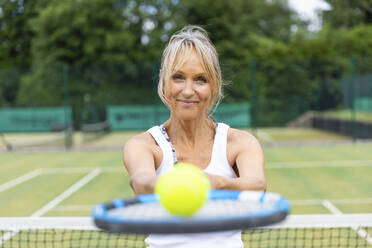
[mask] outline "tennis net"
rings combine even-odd
[[[342,215],[290,215],[285,222],[275,225],[262,228],[244,230],[242,236],[245,247],[327,247],[331,248],[336,247],[372,247],[372,214],[344,214]],[[147,235],[124,234],[111,234],[97,229],[92,223],[91,217],[76,217],[72,218],[60,217],[40,217],[38,218],[0,218],[0,247],[5,248],[38,247],[36,248],[63,247],[117,247],[138,248],[147,247],[143,240]]]
[[[0,150],[5,150],[12,151],[23,150],[58,149],[62,149],[66,147],[66,142],[68,135],[72,135],[70,130],[68,134],[66,129],[61,131],[50,132],[38,133],[12,133],[0,134]]]
[[[83,142],[85,144],[101,138],[101,137],[107,135],[109,132],[110,134],[110,124],[108,121],[104,121],[102,122],[91,124],[85,124],[82,126]]]

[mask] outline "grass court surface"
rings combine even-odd
[[[109,134],[85,146],[89,150],[79,149],[62,151],[14,152],[0,152],[0,217],[23,217],[78,216],[89,217],[92,206],[100,202],[109,201],[117,197],[129,197],[134,195],[129,186],[129,178],[122,163],[121,148],[127,139],[138,132],[122,132]],[[309,129],[279,129],[273,128],[255,130],[255,134],[263,144],[266,162],[265,172],[268,184],[268,191],[282,194],[290,200],[293,214],[330,214],[353,213],[372,213],[372,189],[371,185],[372,165],[372,143],[352,143],[344,137]],[[74,242],[78,245],[86,244],[93,247],[106,247],[116,246],[122,243],[126,247],[145,247],[142,236],[109,236],[105,238],[105,234],[93,234],[89,232],[79,232],[72,234],[47,231],[26,233],[23,238],[22,232],[11,235],[9,240],[3,243],[3,247],[22,247],[40,239],[37,247],[72,247]],[[343,237],[340,244],[330,243],[330,247],[359,247],[366,244],[366,239],[359,237],[354,230],[344,229],[334,234],[332,230],[323,230],[313,229],[289,231],[279,238],[282,234],[278,231],[274,231],[251,234],[249,230],[243,235],[243,240],[255,239],[259,247],[272,247],[280,239],[287,240],[288,236],[295,237],[293,243],[282,243],[283,247],[323,247],[328,242],[335,242],[323,237],[328,235]],[[74,235],[78,235],[75,241],[67,241]],[[264,144],[280,144],[282,141],[285,145],[273,146]],[[369,228],[364,230],[371,236],[372,232]],[[56,237],[61,240],[50,243]],[[256,247],[253,242],[247,247]],[[75,135],[76,143],[80,135]],[[61,241],[63,237],[68,237],[66,241]]]
[[[122,163],[121,147],[127,139],[138,132],[124,132],[120,133],[112,133],[90,144],[98,148],[90,152],[82,150],[43,152],[6,152],[0,153],[0,206],[1,216],[88,216],[93,205],[99,202],[111,200],[116,197],[126,197],[134,195],[129,186],[129,179]],[[371,185],[372,165],[372,144],[363,144],[343,143],[331,145],[327,144],[313,144],[305,145],[264,146],[266,165],[265,171],[268,183],[268,191],[280,193],[287,197],[291,202],[293,209],[292,213],[297,214],[333,213],[339,211],[345,213],[371,213],[372,205],[372,189]],[[346,141],[344,137],[309,129],[278,129],[273,128],[255,130],[255,134],[263,143],[277,141]],[[101,147],[114,147],[110,150],[98,149]]]

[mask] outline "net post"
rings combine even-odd
[[[258,101],[257,96],[258,98],[257,91],[256,72],[256,63],[255,59],[251,59],[250,62],[250,77],[252,93],[251,94],[251,107],[249,111],[249,113],[251,116],[251,122],[252,130],[256,137],[258,122]]]
[[[69,94],[69,90],[68,81],[69,81],[68,77],[69,73],[69,69],[68,65],[64,64],[62,66],[63,79],[64,93],[64,101],[65,109],[64,107],[65,117],[65,149],[68,150],[72,147],[72,134],[71,115],[70,103]]]
[[[355,102],[355,73],[356,67],[355,69],[356,63],[356,59],[353,57],[351,57],[350,60],[350,80],[349,87],[351,103],[350,113],[351,115],[351,131],[353,142],[356,142],[357,137],[356,136],[356,121]]]

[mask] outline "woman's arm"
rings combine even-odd
[[[135,194],[144,194],[153,193],[157,177],[155,169],[154,154],[151,142],[152,142],[151,137],[149,137],[147,133],[143,133],[130,139],[125,145],[123,151],[123,160],[125,167],[129,174],[130,178],[130,184]]]
[[[256,138],[247,132],[235,129],[229,129],[227,148],[227,154],[230,163],[237,166],[239,173],[239,178],[227,178],[222,176],[207,174],[208,177],[211,183],[212,188],[221,189],[244,190],[266,190],[266,181],[264,173],[264,157],[262,149]]]

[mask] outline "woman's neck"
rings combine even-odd
[[[189,147],[195,147],[199,143],[211,138],[213,139],[216,126],[213,121],[205,117],[192,120],[183,120],[178,118],[171,115],[170,119],[164,124],[164,125],[171,140],[172,144],[180,144],[185,145]]]

